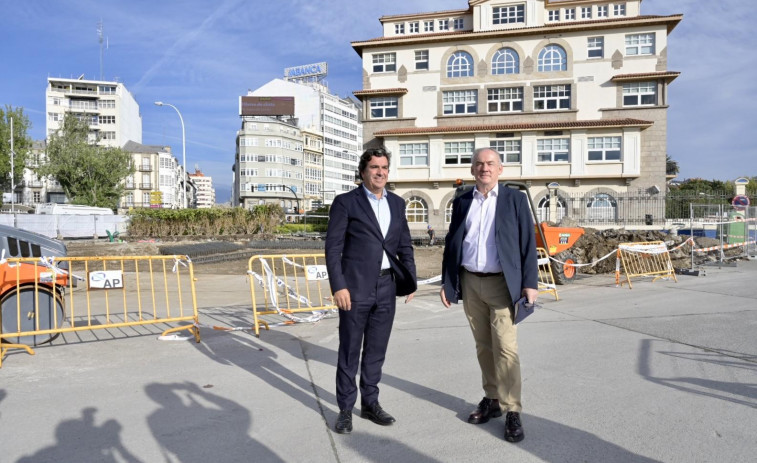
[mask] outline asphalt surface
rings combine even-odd
[[[632,288],[616,287],[613,275],[582,276],[572,285],[559,287],[559,301],[544,293],[541,298],[544,307],[519,326],[519,340],[523,379],[523,422],[527,439],[517,445],[503,441],[504,418],[481,425],[467,424],[466,417],[483,395],[472,337],[460,307],[444,309],[438,299],[438,285],[423,286],[408,306],[400,302],[381,384],[381,404],[398,419],[394,426],[382,427],[360,418],[356,408],[352,435],[338,435],[332,431],[337,412],[334,390],[338,319],[332,317],[313,324],[273,327],[256,338],[245,330],[226,332],[206,328],[211,325],[250,326],[250,294],[245,276],[198,275],[197,289],[203,341],[159,341],[160,327],[110,329],[62,335],[50,345],[37,347],[33,357],[20,350],[9,351],[0,370],[0,462],[429,462],[751,462],[757,453],[757,261],[747,261],[735,267],[708,268],[703,276],[679,276],[677,281],[637,279]]]

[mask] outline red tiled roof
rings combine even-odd
[[[426,39],[421,42],[457,40],[461,37],[469,37],[474,40],[489,36],[518,35],[530,35],[576,29],[587,30],[605,27],[622,27],[626,25],[638,23],[643,24],[669,23],[668,33],[684,18],[682,14],[668,16],[650,15],[593,20],[561,22],[547,25],[515,28],[478,31],[463,31],[441,32],[421,34],[408,34],[389,36],[384,36],[371,39],[350,42],[352,46],[359,54],[364,47],[375,46],[393,42],[402,43],[420,41],[417,39]]]
[[[359,98],[362,96],[375,95],[399,95],[408,93],[408,89],[404,88],[389,88],[387,89],[374,89],[358,90],[353,92],[353,96],[354,95]]]
[[[623,74],[617,75],[612,77],[611,81],[633,81],[649,79],[659,79],[664,78],[671,81],[678,77],[682,73],[673,71],[661,71],[659,72],[640,73],[630,74]]]
[[[549,130],[618,127],[650,127],[654,122],[636,119],[627,118],[623,119],[589,120],[583,121],[548,122],[530,123],[495,124],[488,124],[465,126],[410,127],[406,127],[383,130],[374,133],[375,136],[390,136],[423,135],[454,133],[506,132],[519,131]]]

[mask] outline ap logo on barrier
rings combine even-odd
[[[123,275],[121,271],[97,271],[93,272],[90,272],[88,281],[90,289],[120,289],[124,287]]]
[[[306,265],[306,280],[311,281],[324,280],[328,280],[328,274],[327,269],[325,265]]]

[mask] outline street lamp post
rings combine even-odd
[[[170,103],[166,103],[161,101],[156,101],[154,104],[158,106],[168,106],[174,109],[177,113],[180,119],[182,131],[182,162],[184,171],[182,180],[181,184],[182,192],[182,200],[183,208],[187,208],[186,187],[187,168],[186,161],[186,152],[185,129],[183,118],[178,108]]]

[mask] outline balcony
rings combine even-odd
[[[24,180],[22,184],[25,187],[36,188],[40,188],[43,186],[43,182],[40,180]]]
[[[152,172],[153,169],[151,165],[148,164],[144,165],[145,164],[138,166],[138,170],[141,172]]]
[[[152,189],[152,184],[150,183],[140,183],[140,189],[144,190],[148,190]]]
[[[135,184],[133,183],[126,183],[124,187],[124,188],[128,190],[132,190],[136,188]]]

